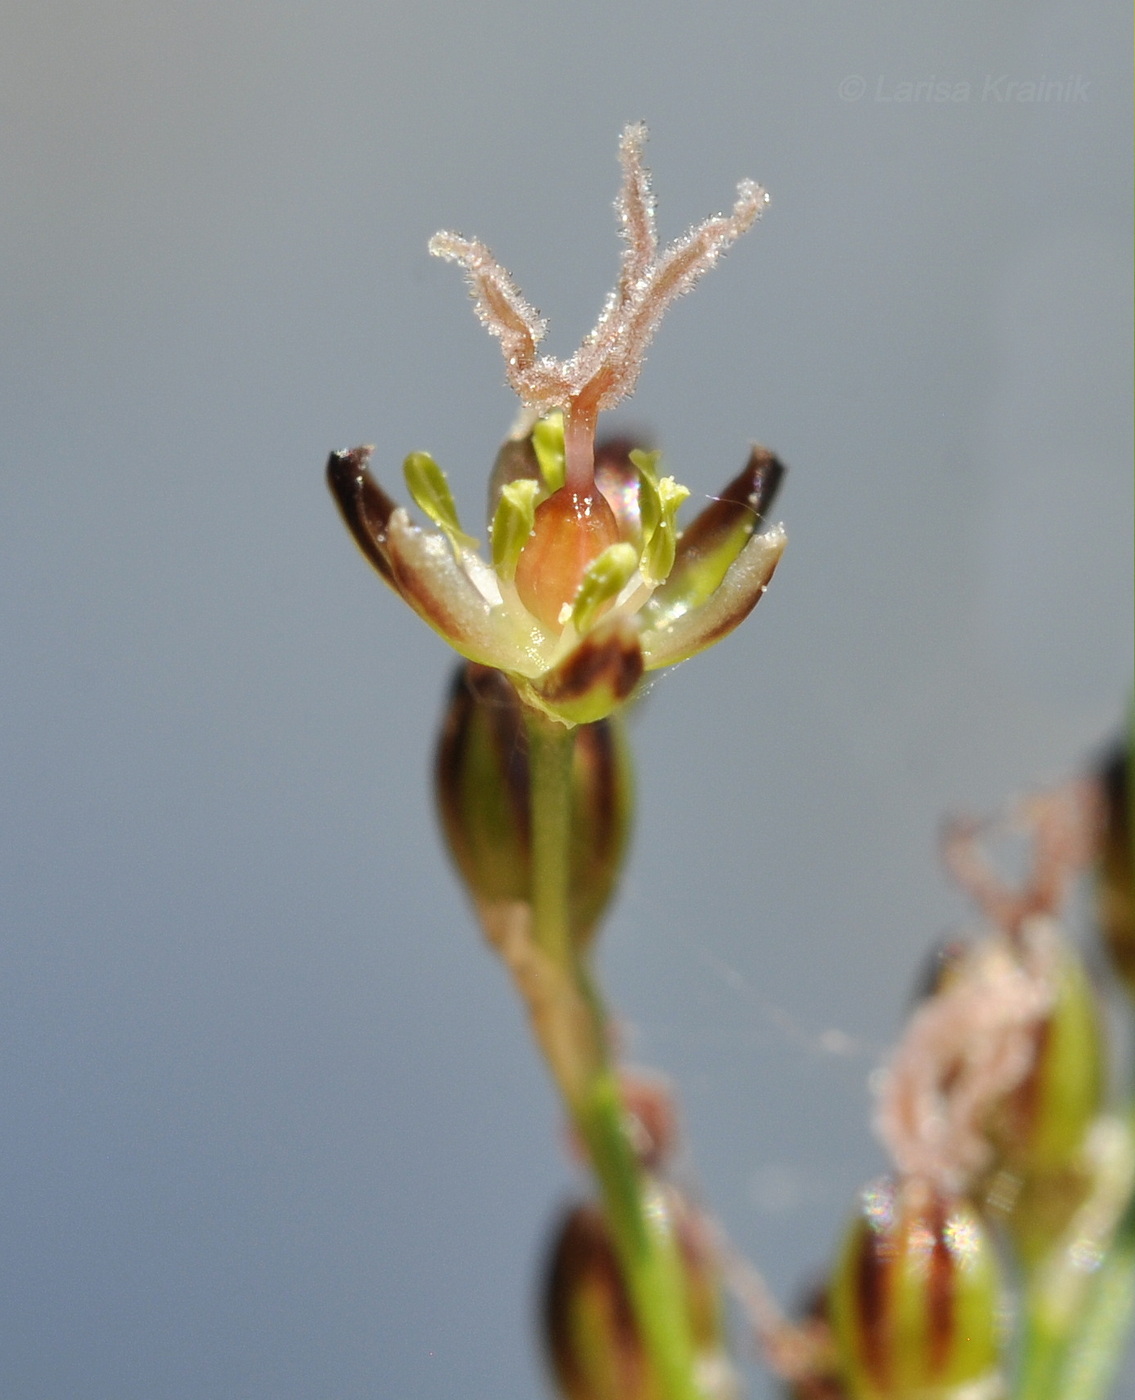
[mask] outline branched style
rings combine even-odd
[[[723,251],[754,224],[770,198],[753,180],[741,181],[731,215],[709,218],[659,253],[650,176],[642,161],[647,127],[637,123],[622,131],[619,153],[624,178],[616,204],[625,247],[618,281],[593,329],[570,359],[560,361],[536,353],[547,326],[520,294],[510,276],[482,242],[444,231],[431,239],[430,252],[460,264],[466,271],[478,316],[492,335],[500,338],[508,380],[523,403],[540,414],[561,408],[567,421],[567,479],[578,491],[591,480],[591,446],[598,412],[611,408],[633,391],[649,343],[667,307],[713,265]]]

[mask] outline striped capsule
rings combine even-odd
[[[605,1217],[597,1204],[577,1204],[566,1213],[554,1235],[544,1294],[543,1327],[546,1352],[560,1395],[566,1400],[663,1400],[663,1394],[643,1348]],[[699,1387],[708,1400],[737,1400],[736,1377],[724,1351],[724,1312],[717,1263],[705,1222],[674,1188],[655,1185],[654,1208],[673,1232],[683,1270],[687,1313]]]
[[[456,672],[437,752],[434,789],[449,852],[480,909],[531,900],[531,834],[527,740],[522,705],[514,687],[502,672],[470,662]],[[587,946],[614,890],[629,836],[633,797],[629,751],[620,721],[612,718],[577,726],[573,762],[570,874],[570,896],[574,930],[582,948]]]
[[[847,1235],[830,1291],[830,1314],[846,1385],[853,1400],[954,1400],[955,1396],[991,1397],[1000,1394],[998,1372],[1000,1286],[992,1244],[974,1208],[961,1197],[948,1195],[923,1178],[880,1179],[862,1191],[859,1208]]]

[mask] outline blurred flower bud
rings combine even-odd
[[[1007,1170],[997,1171],[984,1186],[982,1205],[988,1219],[1000,1219],[1009,1231],[1018,1261],[1030,1272],[1058,1245],[1066,1240],[1070,1226],[1092,1193],[1095,1183],[1093,1164],[1086,1153],[1081,1152],[1074,1161],[1057,1169],[1022,1177]]]
[[[1015,1090],[996,1108],[989,1132],[1001,1166],[1025,1178],[1063,1172],[1075,1164],[1088,1128],[1100,1110],[1103,1092],[1103,1035],[1095,994],[1078,954],[1061,939],[1055,946],[1051,974],[1052,1006],[1033,1031],[1035,1049],[1031,1069]]]
[[[527,740],[521,701],[509,679],[498,670],[467,662],[456,674],[438,748],[435,776],[439,812],[450,853],[480,908],[531,900],[530,808]],[[628,745],[617,718],[578,726],[574,748],[570,894],[575,934],[586,945],[613,893],[629,835],[633,793]]]
[[[987,1218],[996,1218],[1008,1228],[1023,1264],[1031,1267],[1063,1233],[1093,1185],[1083,1154],[1084,1141],[1101,1108],[1103,1092],[1103,1037],[1096,997],[1078,954],[1062,940],[1051,920],[1032,918],[1022,925],[1023,955],[1032,957],[1048,991],[1042,1011],[1019,1027],[1021,1070],[1013,1086],[999,1091],[984,1107],[955,1062],[947,1061],[948,1086],[944,1093],[947,1104],[956,1095],[977,1108],[980,1132],[989,1145],[985,1165],[976,1162],[967,1178]],[[996,939],[972,946],[952,941],[937,951],[922,985],[923,999],[942,998],[979,977],[989,982],[995,954],[1012,946]],[[997,1046],[985,1025],[984,1038],[995,1062],[1009,1063],[1007,1045]],[[968,1025],[964,1031],[969,1038],[980,1032]]]
[[[912,1000],[917,1005],[946,990],[957,978],[964,966],[970,946],[962,940],[953,938],[941,942],[931,950],[915,980]]]
[[[1126,747],[1115,750],[1102,767],[1099,780],[1103,798],[1103,829],[1098,868],[1098,917],[1115,966],[1130,993],[1135,994],[1135,856],[1130,819],[1130,766]]]
[[[949,1195],[921,1177],[881,1178],[863,1191],[859,1209],[846,1238],[830,1291],[830,1316],[848,1389],[854,1400],[954,1400],[957,1396],[990,1397],[999,1394],[998,1372],[1000,1288],[993,1248],[975,1209],[962,1197]]]
[[[814,1375],[806,1375],[795,1378],[788,1382],[786,1393],[790,1400],[848,1400],[849,1394],[841,1379],[834,1374],[818,1373]]]
[[[596,1205],[577,1205],[567,1213],[555,1234],[544,1297],[543,1322],[546,1351],[561,1394],[567,1400],[660,1400],[662,1393],[649,1367],[604,1215]],[[672,1189],[655,1188],[657,1208],[667,1215],[678,1246],[686,1285],[686,1302],[699,1382],[707,1400],[735,1400],[735,1375],[724,1353],[722,1302],[716,1262],[705,1221]]]
[[[679,1137],[677,1113],[673,1095],[666,1081],[660,1076],[641,1071],[623,1069],[619,1074],[619,1083],[631,1141],[640,1164],[647,1171],[656,1172],[666,1167],[674,1151]]]
[[[809,1290],[799,1311],[799,1321],[789,1327],[787,1335],[793,1347],[792,1352],[782,1345],[772,1358],[778,1371],[787,1378],[786,1393],[790,1400],[849,1400],[849,1392],[840,1373],[830,1326],[828,1287],[822,1284]],[[764,1344],[768,1351],[768,1338]]]
[[[665,1173],[679,1140],[679,1125],[673,1094],[668,1083],[662,1076],[643,1070],[619,1069],[618,1082],[626,1134],[639,1165],[645,1171],[652,1174]],[[589,1160],[587,1149],[574,1128],[569,1128],[569,1144],[574,1156],[585,1165]]]

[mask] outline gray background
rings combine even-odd
[[[475,520],[490,459],[514,411],[496,349],[473,320],[457,272],[425,255],[438,226],[485,237],[551,321],[550,349],[568,354],[597,311],[615,270],[615,137],[626,120],[647,119],[664,237],[729,204],[737,178],[755,176],[774,196],[765,220],[666,321],[624,423],[649,425],[696,496],[732,476],[753,437],[774,446],[793,468],[780,505],[791,545],[768,599],[737,636],[657,683],[635,722],[641,804],[633,866],[603,942],[603,967],[633,1055],[677,1078],[704,1197],[788,1299],[824,1265],[854,1190],[883,1164],[868,1127],[867,1074],[895,1032],[924,951],[967,913],[936,867],[936,824],[948,809],[981,810],[1074,770],[1117,727],[1131,677],[1130,13],[1122,3],[500,3],[9,3],[0,53],[0,235],[4,247],[0,600],[3,814],[0,982],[0,1393],[15,1400],[405,1400],[542,1393],[529,1319],[543,1231],[572,1181],[554,1104],[501,971],[480,945],[434,834],[427,773],[449,654],[357,557],[321,484],[326,450],[369,439],[391,484],[407,449],[432,449]],[[1007,83],[1059,79],[1069,100],[1017,105]],[[945,82],[949,101],[899,101],[903,83]]]

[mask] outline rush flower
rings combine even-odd
[[[672,665],[704,649],[736,627],[762,597],[786,543],[782,528],[761,529],[784,470],[773,454],[755,447],[741,474],[682,533],[676,515],[689,490],[658,472],[658,455],[624,445],[595,449],[597,415],[633,391],[648,343],[667,306],[694,283],[761,214],[768,197],[753,181],[742,181],[731,214],[710,218],[664,249],[658,247],[649,177],[642,160],[645,127],[625,129],[619,146],[623,177],[617,208],[625,245],[619,278],[596,325],[573,356],[561,362],[536,352],[546,327],[483,243],[443,231],[431,240],[430,251],[464,267],[479,319],[501,342],[507,378],[525,406],[517,427],[499,455],[491,492],[490,559],[462,529],[446,477],[428,453],[412,453],[403,465],[409,494],[436,529],[419,529],[369,473],[370,447],[332,453],[327,468],[330,488],[357,543],[381,576],[463,656],[506,673],[526,703],[569,725],[602,719],[628,698],[645,671]]]

